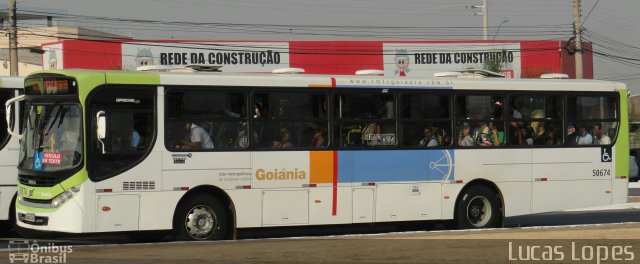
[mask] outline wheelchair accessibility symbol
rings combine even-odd
[[[612,160],[612,150],[610,146],[606,147],[602,147],[601,150],[601,162],[611,162]]]

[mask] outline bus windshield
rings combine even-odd
[[[69,169],[78,165],[82,159],[83,149],[82,142],[81,109],[78,104],[70,104],[56,103],[50,104],[26,103],[25,126],[25,133],[24,137],[21,141],[19,164],[19,168],[27,170],[44,171],[57,171]]]

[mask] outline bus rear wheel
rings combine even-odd
[[[473,186],[464,192],[458,202],[455,219],[457,227],[461,229],[493,228],[498,226],[500,222],[501,214],[499,203],[496,193],[486,186],[480,185]]]
[[[181,205],[176,214],[174,221],[174,232],[177,240],[219,240],[224,238],[228,228],[227,221],[227,214],[219,200],[210,195],[198,195]]]

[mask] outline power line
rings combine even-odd
[[[580,25],[581,29],[582,27],[588,18],[599,2],[599,0],[596,1],[596,2],[590,10],[587,15],[584,19]]]

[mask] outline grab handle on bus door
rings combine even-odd
[[[7,132],[11,135],[19,139],[19,141],[22,137],[22,135],[18,133],[13,133],[13,128],[15,125],[12,128],[11,123],[11,119],[13,115],[13,113],[11,110],[11,105],[16,102],[18,102],[24,100],[24,95],[20,95],[7,101],[5,104],[6,112],[5,111],[5,116],[7,123]]]
[[[96,131],[97,139],[101,144],[101,150],[102,154],[106,154],[105,145],[103,141],[106,137],[106,115],[105,111],[98,111],[96,115],[97,124]]]

